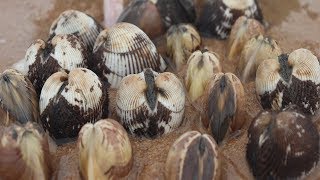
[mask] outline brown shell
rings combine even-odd
[[[247,160],[252,170],[254,176],[258,179],[299,179],[309,173],[312,168],[315,167],[319,160],[319,134],[316,127],[312,122],[310,118],[303,115],[293,110],[278,113],[265,111],[258,114],[258,115],[252,122],[248,130],[248,136],[249,140],[247,146],[247,152],[246,154]]]
[[[218,146],[215,141],[210,135],[206,134],[202,134],[196,131],[188,131],[182,135],[174,142],[169,151],[166,162],[165,169],[165,173],[166,179],[174,180],[193,179],[218,179],[220,172],[220,164],[219,162],[220,158],[218,154]]]
[[[83,126],[79,134],[78,142],[79,154],[79,164],[81,176],[85,179],[117,179],[121,177],[126,176],[130,171],[133,163],[133,159],[132,148],[127,134],[125,130],[119,123],[114,120],[110,119],[104,119],[100,120],[94,124],[89,123]]]
[[[32,84],[27,77],[26,77],[19,72],[13,69],[9,69],[0,74],[0,124],[7,125],[13,122],[19,123],[20,124],[24,124],[30,121],[37,122],[39,121],[39,110],[38,97]]]

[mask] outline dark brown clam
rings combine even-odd
[[[247,146],[247,150],[246,154],[247,160],[252,170],[254,176],[258,179],[299,179],[309,173],[312,168],[315,167],[319,160],[319,134],[316,127],[312,122],[310,118],[299,113],[293,110],[278,113],[266,111],[260,113],[252,122],[249,128],[248,133],[249,140]]]
[[[219,179],[220,169],[219,160],[220,158],[218,152],[218,146],[215,141],[210,135],[206,134],[202,134],[196,131],[188,131],[179,137],[170,148],[166,161],[165,172],[166,179],[174,180],[191,179]]]

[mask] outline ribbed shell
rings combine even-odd
[[[207,52],[209,51],[202,52],[198,50],[191,54],[191,55],[188,60],[188,67],[186,76],[185,80],[186,88],[192,101],[196,100],[198,97],[202,96],[203,93],[206,85],[208,81],[215,73],[219,73],[222,69],[220,65],[219,56],[213,52]]]
[[[136,74],[126,76],[121,82],[116,97],[117,109],[117,113],[120,118],[123,125],[127,131],[137,136],[143,136],[153,138],[170,132],[177,128],[181,123],[183,118],[185,105],[185,92],[182,84],[174,74],[167,72],[158,74],[150,69],[147,69],[143,72]],[[154,78],[154,83],[147,84],[145,77],[145,74],[147,70],[152,71]],[[149,86],[153,92],[150,98],[147,93]]]
[[[311,119],[295,111],[292,110],[278,113],[265,111],[260,113],[252,122],[248,130],[248,136],[249,140],[247,146],[246,157],[255,177],[258,179],[299,179],[308,174],[313,167],[315,167],[319,160],[319,134],[316,127],[312,122]]]
[[[104,119],[100,120],[94,124],[89,123],[83,126],[79,134],[78,141],[80,169],[81,174],[84,179],[116,179],[120,177],[127,175],[131,169],[133,163],[133,159],[132,148],[127,133],[123,127],[119,123],[114,120],[110,119]]]
[[[122,78],[130,74],[140,73],[145,68],[151,68],[158,72],[162,72],[166,69],[166,65],[164,61],[158,52],[156,48],[152,42],[145,33],[133,24],[125,23],[118,23],[109,29],[106,29],[100,33],[96,41],[94,48],[94,52],[96,67],[97,67],[96,72],[98,75],[109,82],[112,88],[118,88],[120,82]]]
[[[13,69],[9,69],[0,74],[0,124],[8,125],[13,122],[24,124],[30,121],[38,122],[39,118],[39,112],[38,97],[32,84],[27,77],[26,77],[19,72]]]
[[[58,72],[49,77],[42,89],[40,97],[40,117],[45,130],[48,130],[51,135],[56,139],[65,138],[72,138],[77,136],[80,129],[86,122],[94,122],[101,118],[102,114],[108,111],[108,102],[107,91],[104,85],[92,71],[84,68],[76,68],[68,74],[64,72]]]
[[[193,178],[194,179],[218,179],[219,175],[220,168],[220,164],[219,162],[220,158],[218,154],[218,146],[215,141],[210,135],[206,134],[201,134],[196,131],[188,131],[182,135],[174,142],[169,151],[166,162],[165,171],[166,179],[175,180],[180,180]]]
[[[177,70],[181,70],[183,66],[184,65],[185,65],[189,57],[195,50],[200,48],[201,40],[201,38],[199,34],[195,28],[191,25],[187,24],[178,24],[180,25],[175,25],[171,26],[167,33],[166,37],[167,41],[167,53],[174,63],[175,66]]]
[[[82,12],[75,10],[69,10],[62,12],[59,16],[52,24],[50,28],[49,37],[49,39],[53,38],[56,35],[71,34],[75,35],[82,40],[86,47],[91,53],[96,39],[99,34],[103,29],[101,25],[92,17]]]

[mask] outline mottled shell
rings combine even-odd
[[[204,36],[215,37],[220,39],[224,39],[228,37],[232,26],[239,17],[244,15],[250,18],[253,18],[261,22],[263,21],[262,13],[260,9],[259,5],[256,0],[216,0],[212,1],[208,1],[203,5],[202,10],[199,15],[197,22],[197,27],[203,37]]]
[[[116,96],[117,112],[125,129],[132,134],[138,136],[142,136],[150,138],[154,138],[163,134],[169,133],[178,127],[181,123],[183,118],[185,106],[185,94],[183,85],[174,74],[167,72],[158,74],[158,73],[150,69],[146,69],[140,73],[126,76],[121,82]]]
[[[249,18],[245,16],[242,16],[237,19],[235,23],[232,27],[228,41],[228,59],[232,61],[238,56],[240,56],[241,53],[247,41],[261,34],[263,35],[265,33],[264,28],[264,26],[258,21],[254,19]]]
[[[219,57],[217,54],[208,51],[202,52],[200,50],[197,50],[189,57],[188,61],[188,65],[187,72],[185,80],[186,88],[192,101],[196,100],[198,97],[202,96],[208,81],[214,74],[221,72],[222,69],[220,65]]]
[[[85,45],[90,53],[93,49],[94,44],[96,39],[99,34],[103,29],[101,25],[92,17],[82,12],[75,10],[68,10],[63,12],[62,12],[59,16],[52,24],[50,28],[49,36],[49,40],[50,39],[57,35],[72,34],[78,36]]]
[[[305,113],[314,114],[317,109],[319,109],[320,93],[320,67],[318,59],[309,50],[303,49],[294,50],[290,55],[283,54],[276,59],[271,59],[263,61],[257,70],[256,81],[256,89],[258,96],[259,94],[261,104],[264,109],[270,109],[279,110],[291,104],[295,104]]]
[[[202,134],[196,131],[188,131],[179,137],[173,144],[170,149],[167,157],[165,169],[165,173],[166,179],[174,180],[193,179],[205,179],[209,180],[218,179],[220,172],[220,167],[218,151],[218,146],[215,141],[210,135],[206,134]]]
[[[22,179],[26,180],[43,179],[50,179],[52,171],[50,161],[49,147],[47,138],[40,129],[38,125],[29,122],[23,127],[13,124],[5,129],[1,138],[0,151],[0,169],[1,179],[12,180],[18,180]]]
[[[102,117],[106,117],[108,114],[108,101],[107,90],[104,84],[99,80],[98,76],[88,69],[82,68],[76,68],[68,73],[62,72],[58,72],[49,77],[42,89],[40,97],[40,115],[41,121],[45,130],[49,131],[50,135],[56,139],[69,138],[73,138],[77,136],[82,126],[88,122],[94,122]]]
[[[131,169],[133,163],[133,159],[132,148],[126,131],[119,123],[114,120],[110,119],[104,119],[100,120],[94,124],[89,123],[83,126],[79,134],[78,142],[79,154],[79,162],[80,172],[83,178],[88,180],[99,179],[117,179],[124,176],[128,174]]]
[[[19,72],[13,69],[9,69],[0,74],[0,124],[9,125],[12,121],[20,124],[24,124],[30,121],[38,122],[39,118],[39,112],[38,97],[32,84],[27,77],[26,77]]]
[[[181,70],[184,64],[185,65],[187,61],[187,60],[192,53],[197,49],[199,49],[201,42],[201,38],[199,34],[195,28],[191,25],[185,24],[178,24],[180,25],[175,25],[171,26],[167,33],[166,37],[167,39],[167,52],[168,56],[172,59],[177,70]]]
[[[267,59],[277,58],[278,56],[282,54],[282,50],[281,49],[278,45],[276,41],[271,38],[267,37],[262,37],[264,36],[260,35],[253,38],[245,44],[245,45],[241,54],[241,57],[238,66],[238,71],[240,72],[241,76],[242,82],[246,82],[248,80],[254,80],[255,78],[256,73],[257,69],[261,62]]]
[[[151,68],[158,72],[161,72],[165,70],[166,66],[165,62],[160,55],[152,42],[144,32],[136,26],[132,24],[126,23],[118,23],[109,29],[106,29],[100,33],[96,41],[94,48],[94,58],[96,69],[93,70],[105,81],[108,81],[112,88],[117,88],[122,78],[130,74],[140,73],[145,68]]]
[[[301,114],[294,111],[287,111],[278,113],[265,111],[260,113],[252,122],[248,131],[248,136],[249,140],[247,146],[247,151],[246,156],[254,176],[258,179],[299,179],[303,176],[309,173],[312,168],[315,167],[319,160],[319,135],[316,126],[312,123],[311,119]]]
[[[202,115],[202,121],[205,127],[209,127],[217,143],[221,142],[229,131],[232,132],[240,129],[244,125],[245,121],[243,106],[244,100],[245,100],[243,87],[240,81],[234,74],[230,73],[217,73],[210,79],[208,83],[204,94],[201,99],[204,105],[204,112]]]

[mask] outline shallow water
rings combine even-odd
[[[2,71],[24,57],[24,54],[27,48],[35,39],[39,38],[46,39],[52,21],[63,11],[70,8],[84,11],[96,18],[99,22],[103,22],[102,7],[102,1],[94,0],[84,0],[80,1],[74,0],[29,0],[27,1],[15,0],[9,1],[1,1],[0,4],[2,11],[0,18],[0,71]],[[303,47],[309,49],[318,57],[320,57],[320,38],[319,34],[320,26],[320,0],[260,0],[261,5],[265,19],[268,25],[267,34],[276,39],[283,51],[288,52]],[[176,131],[160,138],[153,140],[147,140],[131,138],[134,155],[134,164],[133,169],[127,178],[132,179],[164,179],[164,165],[168,151],[172,143],[183,133],[189,130],[197,130],[205,132],[200,126],[199,115],[191,106],[187,104],[185,119],[181,127]],[[221,179],[253,179],[245,159],[245,148],[247,141],[247,137],[246,130],[252,119],[258,112],[261,108],[256,98],[255,94],[254,83],[251,82],[244,85],[247,99],[246,100],[245,108],[248,114],[246,126],[238,136],[227,139],[220,148],[223,174]],[[74,143],[57,148],[53,162],[55,166],[55,172],[54,176],[60,179],[79,179],[76,144]],[[234,71],[234,63],[224,60],[226,41],[221,41],[209,39],[203,39],[203,46],[220,54],[222,58],[223,69],[225,72]],[[319,165],[316,170],[307,179],[316,179],[320,177]],[[115,106],[113,98],[110,106]],[[110,97],[113,97],[114,91],[112,91]]]

